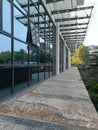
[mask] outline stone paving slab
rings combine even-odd
[[[0,114],[0,130],[95,130],[93,129],[88,129],[83,127],[79,127],[64,125],[49,123],[41,121],[27,119],[25,118],[15,117],[2,114]]]
[[[81,79],[80,75],[77,69],[78,68],[70,68],[72,69],[68,70],[45,81],[18,94],[13,96],[12,98],[7,99],[3,102],[0,105],[0,114],[1,112],[0,119],[0,124],[1,128],[0,130],[9,130],[7,129],[13,130],[17,129],[18,130],[22,129],[27,130],[29,130],[33,128],[35,130],[83,130],[98,130],[98,115],[90,99],[87,91],[84,84]],[[28,126],[28,123],[25,123],[25,121],[32,122],[32,124],[33,125]],[[20,120],[21,118],[22,122]]]

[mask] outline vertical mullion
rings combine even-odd
[[[3,20],[2,22],[2,17],[3,11],[2,10],[3,6],[2,8],[3,4],[3,2],[4,1],[0,0],[0,31],[2,31],[2,24]]]
[[[46,73],[45,75],[46,71],[45,73],[46,63],[46,54],[45,56],[46,50],[46,13],[45,11],[44,20],[44,80],[46,77]]]
[[[64,60],[63,57],[64,53],[63,49],[63,45],[64,43],[62,39],[62,73],[63,71],[63,64]]]
[[[11,5],[11,36],[12,34],[11,43],[11,57],[12,71],[12,81],[11,90],[11,94],[15,93],[14,92],[14,38],[13,40],[14,34],[14,5],[12,0]]]
[[[56,73],[56,28],[53,24],[53,44],[52,42],[53,46],[52,52],[53,56],[53,60],[52,71],[52,75],[55,75]]]
[[[59,71],[61,72],[60,70],[60,41],[59,41]],[[59,39],[60,40],[60,39]]]
[[[30,84],[30,47],[28,43],[28,87]],[[28,11],[27,15],[28,23],[28,30],[30,25],[29,26],[30,22],[30,19],[29,21],[30,15],[30,0],[28,0]]]
[[[38,72],[37,77],[38,75],[37,79],[39,83],[39,61],[40,53],[40,49],[38,47],[37,52],[37,74]],[[40,19],[39,20],[40,17],[40,13],[39,15],[40,7],[39,9],[40,4],[40,0],[38,0],[38,35],[39,33],[39,29],[40,29],[39,25]]]
[[[50,68],[51,70],[50,63],[51,56],[50,45],[51,41],[50,36],[50,17],[49,20],[49,78],[50,76]]]

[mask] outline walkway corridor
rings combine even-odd
[[[1,103],[0,104],[0,130],[98,130],[98,116],[96,111],[90,99],[87,91],[85,87],[78,71],[76,67],[70,69],[43,82],[34,86],[30,87],[30,88],[19,93],[7,99]]]

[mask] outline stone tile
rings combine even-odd
[[[96,130],[94,129],[90,129],[82,127],[78,127],[69,125],[63,125],[50,123],[41,121],[27,119],[25,118],[16,117],[5,115],[0,114],[0,123],[3,121],[4,122],[6,122],[6,124],[4,123],[2,128],[0,124],[0,129],[1,130]]]

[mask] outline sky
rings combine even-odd
[[[93,14],[91,18],[90,22],[86,36],[84,43],[84,45],[88,45],[86,46],[91,45],[98,45],[98,0],[84,0],[85,2],[85,4],[90,5],[88,4],[92,5],[90,4],[94,5]]]

